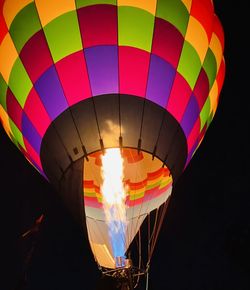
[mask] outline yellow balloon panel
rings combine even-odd
[[[186,7],[189,12],[190,12],[192,3],[192,0],[182,0],[183,3]]]
[[[4,129],[10,138],[12,138],[13,133],[12,133],[9,122],[9,118],[6,112],[3,108],[1,104],[0,107],[0,120],[2,124]]]
[[[44,26],[59,16],[65,13],[76,9],[75,2],[75,0],[59,0],[61,1],[55,0],[36,0],[35,2],[38,10],[39,16],[41,20],[42,25]]]
[[[148,1],[142,0],[118,0],[118,6],[129,6],[139,8],[145,10],[154,15],[155,15],[156,11],[157,0],[146,0]]]
[[[206,32],[201,24],[198,20],[191,16],[190,17],[189,22],[186,34],[186,39],[195,49],[199,56],[201,62],[203,62],[205,58],[208,47],[209,46],[208,39]]]
[[[30,3],[34,1],[32,0],[5,0],[4,6],[3,9],[3,14],[8,28],[10,27],[13,20],[20,11],[26,6]]]
[[[9,82],[9,78],[13,67],[15,62],[18,57],[18,54],[15,47],[13,42],[9,33],[8,33],[3,40],[0,47],[0,72],[7,84]]]
[[[214,32],[212,35],[212,37],[209,46],[213,53],[215,57],[217,64],[217,72],[220,66],[223,55],[223,50],[222,45],[218,37]]]

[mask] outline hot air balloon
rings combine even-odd
[[[75,219],[84,229],[96,262],[103,273],[126,282],[132,290],[139,276],[147,273],[163,219],[173,187],[199,146],[215,114],[225,75],[224,46],[224,33],[211,0],[62,0],[6,0],[0,2],[0,120],[7,134],[30,163],[55,187]],[[148,223],[147,246],[147,260],[142,267],[142,234],[140,228],[144,223]],[[137,250],[133,252],[132,247],[137,239]],[[133,255],[138,257],[138,265]]]

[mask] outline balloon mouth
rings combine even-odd
[[[83,157],[87,162],[87,158],[93,154],[104,151],[108,148],[121,148],[125,149],[134,148],[134,152],[147,152],[156,159],[160,159],[170,170],[175,183],[183,171],[187,160],[188,155],[187,139],[179,123],[170,113],[160,106],[147,99],[132,95],[120,94],[105,94],[86,99],[72,106],[58,116],[48,128],[43,138],[41,146],[41,162],[44,173],[57,190],[61,190],[61,181],[76,161],[80,163]],[[121,114],[119,125],[119,107]],[[120,99],[120,108],[118,105]],[[98,134],[98,127],[100,131]]]
[[[173,180],[169,170],[158,157],[153,158],[152,154],[137,149],[125,148],[117,148],[115,149],[106,149],[105,152],[113,152],[122,158],[122,168],[117,168],[118,161],[114,159],[116,169],[109,168],[108,174],[113,172],[113,175],[108,176],[110,183],[107,188],[107,193],[103,192],[103,172],[104,156],[102,150],[88,155],[88,161],[84,161],[83,178],[83,193],[88,237],[92,251],[98,264],[102,267],[110,269],[122,268],[126,266],[126,255],[130,245],[131,244],[146,216],[165,202],[171,193]],[[110,189],[116,185],[112,184],[112,178],[120,179],[120,186],[122,193],[121,203],[118,205],[119,211],[115,212],[117,208],[113,199],[107,207],[107,199],[110,198]],[[108,167],[113,162],[108,159]]]

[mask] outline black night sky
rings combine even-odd
[[[227,68],[226,78],[217,114],[201,146],[185,172],[176,185],[154,255],[150,275],[149,290],[250,290],[250,192],[249,188],[250,174],[249,166],[250,158],[249,153],[250,143],[248,139],[250,134],[248,117],[250,113],[248,102],[249,94],[247,76],[248,49],[247,40],[247,18],[243,12],[247,10],[248,2],[241,0],[237,1],[215,0],[216,10],[224,26],[226,37],[225,53]],[[45,213],[45,219],[40,231],[39,240],[34,252],[28,273],[28,290],[69,290],[96,289],[100,275],[90,253],[85,250],[83,234],[57,199],[56,194],[50,186],[26,161],[7,137],[1,127],[0,156],[1,190],[1,242],[2,242],[0,290],[15,290],[21,277],[24,246],[19,238],[20,234],[32,225],[34,221],[41,213]],[[102,281],[102,289],[112,289],[110,285],[105,286]],[[138,289],[145,289],[142,284]]]

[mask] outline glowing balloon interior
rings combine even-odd
[[[111,268],[115,268],[115,258],[124,255],[139,229],[142,223],[149,213],[165,202],[171,193],[173,181],[169,171],[166,167],[162,167],[162,162],[157,159],[152,160],[152,155],[141,151],[139,155],[137,150],[129,149],[123,149],[122,155],[123,161],[123,170],[121,170],[122,162],[119,161],[112,164],[112,160],[109,160],[110,154],[112,159],[120,159],[120,149],[114,149],[117,151],[107,151],[106,155],[106,159],[109,169],[105,180],[102,173],[105,166],[102,162],[103,158],[101,152],[94,153],[89,156],[89,161],[85,163],[84,178],[84,200],[88,233],[91,246],[95,257],[100,265],[104,267]],[[119,216],[115,220],[111,220],[114,216],[110,204],[121,206],[112,209]],[[106,185],[103,181],[110,182],[107,188],[103,189]],[[114,182],[113,178],[119,174],[119,176]],[[118,253],[116,251],[116,246],[119,246]],[[112,235],[110,229],[113,225]],[[117,169],[113,176],[114,168]],[[116,189],[112,195],[112,189]],[[111,199],[109,202],[105,199]],[[115,194],[119,192],[118,196]]]

